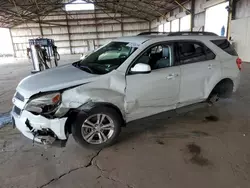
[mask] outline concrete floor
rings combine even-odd
[[[200,105],[194,107],[184,108],[175,112],[164,113],[148,118],[130,123],[123,131],[117,144],[111,147],[98,151],[87,150],[77,145],[71,137],[65,148],[54,148],[34,145],[17,131],[9,126],[0,129],[0,187],[6,188],[11,187],[51,188],[60,187],[108,188],[115,187],[138,188],[166,187],[177,188],[187,187],[208,188],[234,188],[249,187],[250,181],[250,152],[249,148],[250,136],[250,87],[249,83],[250,77],[250,64],[244,64],[241,84],[239,89],[230,100],[222,101],[212,107]],[[29,67],[24,64],[9,64],[2,67],[1,82],[1,108],[3,112],[8,111],[10,106],[10,99],[13,94],[15,86],[22,76],[29,74]],[[9,90],[6,89],[6,80]]]

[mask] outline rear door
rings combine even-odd
[[[195,41],[181,41],[177,43],[178,57],[180,65],[181,73],[180,94],[178,107],[187,105],[191,104],[205,100],[208,94],[211,90],[216,79],[221,76],[221,72],[220,61],[216,59],[215,54],[206,46],[203,43]]]

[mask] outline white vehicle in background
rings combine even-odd
[[[241,60],[226,38],[220,37],[212,33],[200,32],[181,32],[168,34],[144,33],[137,36],[119,38],[102,47],[89,55],[84,59],[72,64],[51,69],[27,77],[19,83],[13,101],[14,105],[12,113],[13,121],[17,128],[27,137],[37,142],[47,144],[53,144],[58,142],[65,143],[71,133],[77,142],[83,146],[95,148],[101,148],[113,144],[117,139],[122,127],[128,122],[165,111],[171,110],[192,104],[206,101],[210,102],[218,98],[228,98],[237,88],[240,80]]]

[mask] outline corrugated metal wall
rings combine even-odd
[[[151,31],[158,31],[158,26],[167,22],[170,21],[181,18],[182,17],[186,15],[185,12],[186,12],[185,9],[179,7],[175,9],[174,9],[170,12],[167,13],[164,17],[160,17],[157,19],[153,20],[150,24]],[[189,2],[182,5],[187,9],[191,9],[191,2]]]
[[[99,10],[95,10],[97,11],[86,13],[81,12],[69,13],[67,14],[63,12],[55,14],[55,13],[47,16],[43,19],[41,24],[37,23],[27,23],[11,28],[11,34],[13,38],[13,43],[15,51],[15,55],[18,57],[26,56],[26,50],[28,46],[28,39],[36,38],[41,37],[49,38],[54,40],[60,54],[72,54],[83,53],[98,47],[117,37],[124,36],[134,35],[145,31],[149,31],[150,23],[144,20],[137,19],[123,14],[123,15],[116,13],[104,13]]]
[[[195,0],[194,9],[195,16],[194,17],[194,24],[193,31],[203,31],[203,30],[205,26],[205,14],[206,8],[208,8],[215,5],[227,1],[225,0]],[[172,21],[172,20],[180,18],[184,16],[185,16],[186,12],[185,10],[179,7],[166,14],[165,16],[155,20],[152,22],[151,23],[151,30],[156,31],[158,31],[158,26],[168,21],[168,20]],[[190,10],[191,8],[191,2],[188,2],[183,5],[185,8]],[[244,0],[246,1],[248,0]]]

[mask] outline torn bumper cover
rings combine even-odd
[[[56,141],[67,141],[67,137],[65,133],[65,125],[67,118],[48,119],[40,115],[35,115],[25,110],[22,111],[20,115],[17,115],[13,110],[11,114],[12,116],[13,123],[20,132],[26,137],[36,142],[48,145],[52,144]]]

